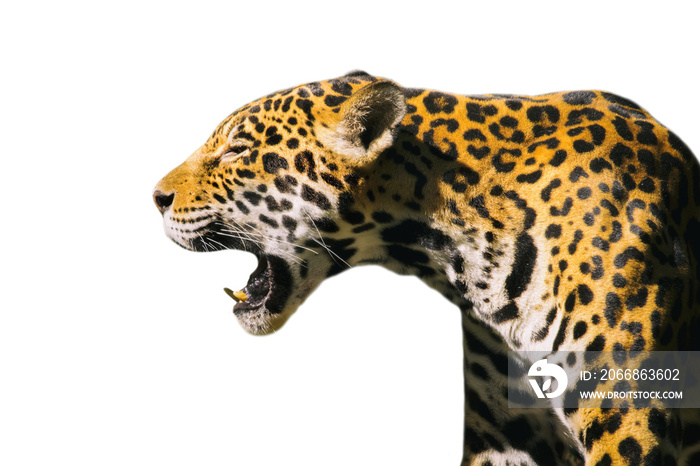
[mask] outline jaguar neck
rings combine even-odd
[[[459,179],[469,173],[464,165],[457,161],[443,160],[424,149],[424,143],[410,134],[401,133],[393,146],[382,154],[361,176],[362,182],[352,208],[370,212],[372,227],[356,236],[362,250],[357,256],[357,263],[377,263],[397,273],[416,275],[429,286],[439,292],[465,312],[473,313],[493,327],[513,347],[521,347],[521,334],[528,320],[523,312],[537,316],[547,315],[541,311],[551,304],[544,294],[546,265],[526,258],[536,257],[537,241],[526,230],[529,212],[521,208],[523,203],[513,202],[514,193],[503,194],[504,203],[485,205],[486,193],[467,189],[446,189],[445,179]],[[498,191],[500,186],[481,182],[480,188]]]

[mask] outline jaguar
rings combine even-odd
[[[540,351],[553,357],[577,351],[690,351],[700,349],[700,167],[687,145],[633,101],[604,91],[574,91],[535,96],[493,94],[468,96],[424,89],[404,88],[389,80],[358,71],[333,79],[305,84],[271,94],[242,107],[221,122],[204,145],[157,183],[153,196],[169,239],[191,251],[243,250],[253,253],[259,262],[241,291],[227,291],[236,302],[232,310],[244,329],[254,335],[277,331],[323,280],[359,264],[379,264],[399,274],[414,274],[460,309],[463,333],[465,402],[463,465],[611,464],[700,464],[700,410],[632,405],[563,407],[554,403],[547,409],[510,408],[507,401],[508,357],[510,351]]]

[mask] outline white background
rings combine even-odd
[[[700,150],[698,76],[699,37],[696,11],[667,2],[468,2],[443,3],[435,0],[423,3],[339,2],[198,2],[196,7],[180,3],[24,2],[21,7],[4,5],[0,14],[0,170],[2,266],[0,330],[0,465],[147,465],[457,465],[461,457],[462,414],[461,343],[458,311],[414,278],[399,277],[375,267],[356,268],[323,284],[278,335],[252,338],[239,328],[222,287],[241,287],[255,266],[255,258],[237,251],[195,255],[166,240],[150,192],[157,181],[204,142],[216,125],[235,108],[272,91],[361,69],[408,86],[472,94],[495,92],[532,94],[597,87],[630,97],[679,134],[697,154]]]

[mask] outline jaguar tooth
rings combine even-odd
[[[224,292],[233,299],[237,302],[244,302],[248,299],[246,294],[242,291],[235,291],[235,292],[228,288],[224,288]]]
[[[226,287],[223,288],[225,289],[223,289],[226,294],[233,299],[238,302],[238,300],[235,296],[233,291],[230,289]]]

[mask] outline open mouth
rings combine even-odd
[[[182,245],[187,249],[203,252],[230,249],[251,252],[258,258],[258,263],[256,268],[249,277],[248,282],[242,290],[236,291],[227,288],[223,289],[236,303],[233,308],[233,312],[243,327],[252,334],[264,334],[284,323],[289,314],[282,315],[286,308],[294,286],[293,274],[288,263],[275,255],[268,254],[256,243],[248,239],[244,233],[236,234],[236,232],[224,229],[223,222],[212,222],[196,231],[197,235],[189,240],[187,245]]]
[[[239,291],[233,291],[224,287],[225,292],[236,301],[233,311],[236,316],[240,317],[252,312],[265,310],[271,314],[278,314],[282,312],[292,290],[292,276],[288,264],[276,256],[260,254],[258,258],[258,265],[251,275],[245,287]]]

